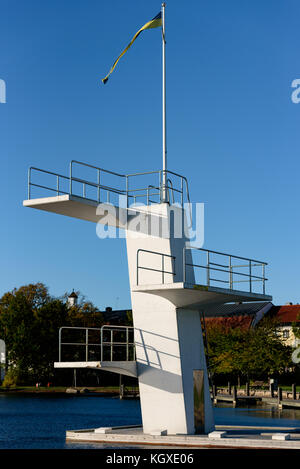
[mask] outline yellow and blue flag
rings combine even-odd
[[[101,81],[105,84],[107,81],[110,75],[113,71],[117,64],[119,60],[127,51],[143,30],[150,29],[162,26],[162,21],[161,12],[157,15],[154,18],[148,22],[141,28],[139,30],[134,36],[128,45],[119,56],[115,61],[109,72],[105,78]]]

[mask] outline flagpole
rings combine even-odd
[[[166,4],[162,3],[161,11],[162,21],[162,133],[163,169],[162,192],[162,202],[164,203],[168,202],[167,189],[167,158],[166,135],[166,53],[165,48],[166,44],[165,37],[165,8]]]

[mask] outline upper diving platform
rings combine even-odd
[[[99,222],[99,217],[96,213],[97,206],[101,203],[103,208],[107,205],[112,205],[119,209],[116,220],[112,220],[113,224],[121,227],[127,210],[131,206],[138,203],[146,205],[161,203],[163,199],[164,188],[163,183],[163,170],[128,174],[121,174],[78,161],[72,159],[70,163],[68,176],[30,166],[28,173],[28,198],[22,203],[25,206],[94,222]],[[190,201],[188,183],[185,177],[171,171],[166,171],[167,176],[166,181],[165,191],[171,203],[176,203],[181,206]]]

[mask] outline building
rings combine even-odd
[[[271,302],[255,302],[251,303],[234,303],[224,304],[217,306],[209,306],[203,311],[206,325],[209,325],[213,323],[218,323],[224,325],[222,326],[248,328],[255,327],[260,320],[270,311],[273,305]]]
[[[274,318],[278,323],[278,334],[282,339],[285,344],[294,347],[298,347],[300,344],[300,340],[295,337],[293,330],[293,324],[298,323],[300,324],[300,304],[294,305],[289,303],[282,306],[276,306],[269,302],[256,302],[252,303],[234,303],[221,305],[217,307],[207,307],[204,312],[206,325],[209,325],[213,323],[218,323],[224,326],[233,327],[250,328],[256,326],[262,318],[267,317]]]
[[[71,294],[68,297],[68,298],[67,302],[70,307],[77,305],[78,297],[78,296],[74,291],[74,289]]]
[[[123,325],[127,324],[128,320],[128,311],[131,313],[131,310],[113,310],[111,307],[106,307],[105,311],[101,311],[105,324],[110,325]]]
[[[298,347],[300,344],[300,339],[295,337],[293,330],[293,324],[298,323],[300,327],[300,305],[298,304],[294,305],[290,303],[282,306],[273,306],[270,312],[271,316],[277,319],[278,323],[278,332],[279,336],[283,339],[285,344],[294,347]]]

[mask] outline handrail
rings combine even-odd
[[[147,199],[147,203],[149,203],[149,188],[156,188],[158,192],[150,194],[153,196],[158,196],[158,203],[163,202],[162,193],[162,170],[142,172],[127,174],[122,174],[101,168],[94,165],[76,160],[71,160],[69,172],[69,176],[62,175],[55,172],[41,169],[33,166],[29,168],[28,175],[28,199],[31,199],[31,187],[36,187],[52,191],[58,194],[73,194],[73,183],[76,182],[82,185],[82,197],[86,199],[86,186],[97,189],[97,197],[89,200],[97,200],[100,204],[100,195],[101,191],[107,191],[107,201],[109,201],[109,194],[112,193],[127,196],[127,206],[130,198],[134,200],[138,197],[143,197]],[[182,208],[184,203],[184,197],[190,203],[188,183],[186,177],[172,171],[167,170],[166,173],[180,179],[180,188],[174,187],[174,182],[169,177],[166,189],[172,192],[173,204],[175,201],[174,192],[180,196],[180,201]],[[151,175],[158,175],[158,184],[149,184],[145,187],[139,188],[135,188],[129,187],[130,181],[137,176],[148,176]],[[36,171],[56,177],[56,188],[46,186],[32,181],[32,171]],[[81,178],[74,175],[74,165],[83,166],[97,171],[97,182]],[[121,187],[113,187],[102,183],[103,174],[106,174],[121,178]],[[60,181],[61,178],[69,182],[69,192],[60,188]]]
[[[104,347],[110,347],[110,361],[115,361],[113,360],[114,354],[114,346],[122,346],[126,347],[125,352],[126,350],[126,361],[135,361],[135,343],[129,341],[129,331],[135,329],[131,326],[121,326],[105,325],[100,328],[86,327],[68,326],[64,326],[59,328],[59,362],[63,361],[62,360],[62,346],[85,346],[85,361],[88,362],[89,354],[89,346],[95,346],[100,347],[100,361],[104,361]],[[64,329],[73,330],[81,330],[85,331],[85,342],[62,342],[62,332]],[[100,343],[89,343],[89,331],[100,331]],[[126,340],[120,342],[114,341],[114,331],[126,332]],[[105,340],[104,333],[106,331],[110,332],[110,340]],[[132,358],[130,359],[129,349],[132,348],[133,352]]]
[[[249,292],[252,293],[252,282],[261,282],[262,286],[263,294],[265,294],[265,282],[268,280],[265,276],[265,266],[269,264],[265,262],[253,259],[205,249],[191,246],[185,246],[183,249],[183,282],[186,282],[186,267],[189,266],[194,268],[195,267],[206,269],[206,285],[210,286],[211,281],[224,283],[228,284],[230,290],[233,290],[233,284],[248,282],[249,284]],[[192,263],[188,263],[186,259],[186,250],[197,250],[206,253],[206,265]],[[216,255],[228,257],[228,265],[221,264],[211,261],[211,255]],[[214,272],[222,272],[228,274],[228,279],[213,278],[211,275],[212,270]],[[253,267],[262,267],[262,275],[255,275],[251,272]],[[239,259],[248,262],[242,264],[232,265],[232,259]],[[240,268],[247,268],[249,269],[248,273],[232,270]],[[245,281],[241,279],[234,280],[234,275],[246,277]]]
[[[234,255],[226,253],[211,250],[203,249],[205,248],[200,248],[193,246],[185,246],[185,249],[193,249],[211,253],[230,257],[238,259],[247,260],[253,262],[257,262],[264,265],[268,265],[268,263],[261,261],[244,257]]]
[[[125,175],[111,171],[112,170],[107,170],[103,168],[97,167],[93,165],[86,163],[75,160],[71,160],[70,164],[70,168],[72,168],[74,162],[75,163],[84,166],[85,166],[102,171],[107,173],[121,177],[126,177],[126,175]]]
[[[164,284],[164,274],[169,274],[174,276],[176,275],[175,270],[175,261],[176,257],[175,256],[159,252],[148,250],[142,249],[138,249],[137,252],[137,263],[136,278],[136,282],[138,286],[139,284],[139,269],[144,270],[159,272],[162,274],[162,284]],[[140,252],[151,253],[149,254],[160,255],[162,258],[162,268],[158,269],[142,266],[139,265],[139,256]],[[174,268],[172,272],[164,270],[164,257],[166,257],[171,258],[174,262]],[[171,261],[172,262],[172,266],[173,266],[173,262]]]

